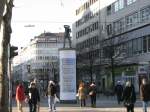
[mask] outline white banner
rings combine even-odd
[[[60,70],[60,100],[76,100],[76,54],[75,50],[60,50],[59,52],[60,68],[59,66]]]

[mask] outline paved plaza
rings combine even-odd
[[[87,102],[87,106],[85,107],[81,107],[80,108],[79,103],[75,104],[59,104],[58,102],[57,107],[57,111],[55,112],[126,112],[126,110],[124,106],[122,105],[124,104],[118,105],[115,97],[101,97],[97,99],[97,107],[95,108],[91,108],[90,105],[90,101],[88,98]],[[40,106],[40,112],[48,112],[48,107],[47,100],[46,98],[42,98]],[[142,112],[142,102],[139,100],[138,99],[135,105],[135,112]],[[13,111],[11,112],[17,112],[17,109],[15,101],[13,101]],[[29,112],[28,105],[26,104],[25,103],[24,112]],[[148,108],[148,112],[150,112],[150,108]]]

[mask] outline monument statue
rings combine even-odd
[[[69,25],[64,25],[65,30],[64,39],[63,48],[65,48],[66,43],[66,39],[68,39],[69,43],[69,48],[72,48],[71,43],[71,39],[70,34],[71,30]]]

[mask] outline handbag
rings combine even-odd
[[[55,95],[55,97],[54,101],[56,102],[60,102],[59,98]]]
[[[94,92],[92,91],[88,94],[91,96],[92,96]]]
[[[79,97],[79,93],[78,94],[77,92],[76,97]]]

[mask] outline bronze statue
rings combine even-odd
[[[69,42],[69,48],[72,48],[71,43],[71,39],[70,34],[71,30],[69,25],[64,25],[65,31],[64,37],[64,41],[63,48],[65,48],[66,40],[67,38]]]

